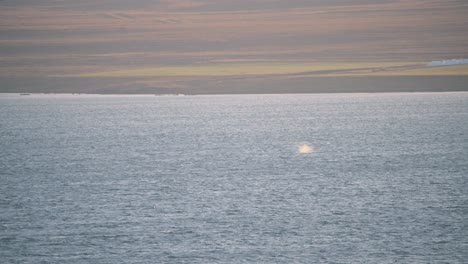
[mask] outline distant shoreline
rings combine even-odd
[[[467,91],[433,91],[425,92],[421,91],[413,92],[342,92],[344,93],[336,92],[308,93],[243,93],[209,94],[197,94],[185,95],[184,97],[211,96],[237,95],[241,96],[256,95],[270,95],[274,96],[289,95],[323,95],[330,94],[328,95],[339,94],[354,94],[358,95],[360,94],[364,95],[379,94],[441,94],[448,93],[446,94],[461,93],[468,93],[468,89]],[[167,98],[174,98],[181,97],[176,95],[154,94],[102,94],[80,93],[81,94],[73,93],[32,93],[28,95],[35,96],[84,96],[82,97],[91,96],[125,96],[146,97]],[[23,96],[19,93],[8,93],[0,92],[0,97],[8,95],[18,97]]]
[[[174,86],[167,86],[158,78],[105,78],[101,77],[89,78],[47,78],[43,77],[31,78],[2,78],[2,85],[0,89],[0,93],[26,93],[30,94],[39,93],[61,93],[70,94],[74,93],[89,94],[150,94],[154,95],[175,94],[193,95],[218,94],[287,94],[332,93],[380,93],[409,92],[447,92],[468,91],[468,76],[407,76],[365,77],[297,77],[286,78],[279,76],[248,78],[221,78],[189,79],[171,82],[170,80],[165,82]]]

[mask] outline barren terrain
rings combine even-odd
[[[203,93],[294,92],[426,90],[467,90],[468,67],[460,66],[427,68],[426,64],[432,60],[459,58],[468,58],[468,3],[461,1],[404,0],[398,1],[387,0],[373,1],[362,0],[340,1],[303,1],[253,0],[249,1],[205,0],[142,1],[132,2],[120,0],[106,1],[3,0],[0,6],[0,92],[78,92],[101,93],[170,93],[174,92]]]

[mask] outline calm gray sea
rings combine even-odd
[[[468,263],[468,93],[401,93],[395,94],[252,95],[196,96],[20,95],[0,94],[0,263]],[[297,147],[303,143],[311,147],[311,153],[300,153]]]

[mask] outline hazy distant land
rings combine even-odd
[[[206,0],[142,1],[135,3],[121,0],[105,1],[25,1],[0,1],[0,92],[133,93],[179,93],[198,94],[223,93],[369,92],[416,91],[468,91],[468,65],[428,67],[429,62],[436,60],[468,58],[468,4],[462,1],[392,0],[370,1],[361,0],[343,1],[295,1],[257,0],[248,1]]]

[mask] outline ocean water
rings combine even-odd
[[[184,96],[37,95],[23,96],[8,94],[0,95],[0,263],[468,263],[468,93],[397,93],[390,94],[254,95]],[[309,145],[308,151],[298,151],[301,144]]]

